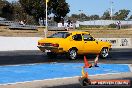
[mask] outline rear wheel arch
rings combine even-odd
[[[73,47],[69,49],[69,51],[73,49],[77,51],[79,50],[75,47]]]

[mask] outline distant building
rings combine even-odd
[[[64,23],[64,26],[62,23],[58,23],[58,27],[68,27],[73,28],[73,24]]]

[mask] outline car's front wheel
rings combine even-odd
[[[75,60],[77,57],[77,50],[75,49],[70,49],[68,53],[68,57],[72,60]]]
[[[100,53],[100,57],[103,58],[107,58],[109,54],[109,52],[108,48],[102,48],[101,52]]]

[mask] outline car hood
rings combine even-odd
[[[43,38],[45,39],[41,39],[37,42],[42,43],[58,43],[63,40],[65,39],[63,38]]]
[[[111,47],[113,45],[111,43],[104,41],[99,41],[99,44],[103,45],[101,46],[107,45]]]

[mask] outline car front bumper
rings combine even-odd
[[[113,50],[111,49],[113,48],[109,48],[109,51]]]

